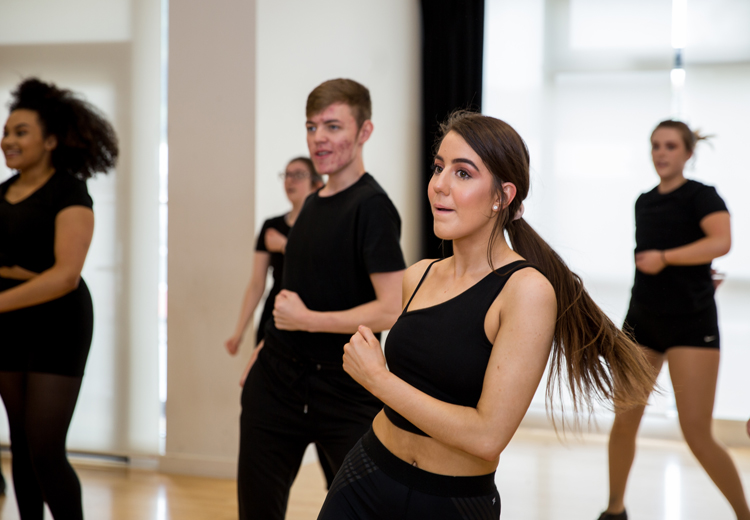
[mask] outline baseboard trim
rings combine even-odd
[[[647,415],[643,418],[638,434],[640,438],[674,441],[684,441],[677,416],[672,417],[651,415]],[[719,419],[714,419],[712,426],[716,439],[727,447],[736,448],[750,448],[750,441],[746,429],[746,423],[742,421]],[[606,414],[599,414],[582,422],[580,431],[575,432],[571,429],[567,430],[573,433],[608,435],[613,421],[613,416],[610,412]],[[544,409],[531,408],[527,413],[522,422],[520,427],[536,429],[553,429],[552,422]],[[559,419],[557,419],[558,430],[561,430]],[[573,425],[573,420],[568,420],[566,424]]]

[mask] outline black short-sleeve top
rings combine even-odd
[[[274,229],[278,231],[286,237],[289,233],[291,228],[286,221],[286,214],[268,219],[264,222],[257,239],[255,250],[259,252],[268,252],[270,255],[270,267],[272,268],[273,282],[273,287],[276,288],[276,294],[280,290],[284,261],[284,254],[277,252],[269,252],[265,244],[265,235],[267,230]]]
[[[289,235],[286,249],[282,288],[296,292],[309,309],[324,312],[346,310],[374,300],[376,296],[370,278],[370,274],[398,271],[406,268],[399,241],[401,221],[398,212],[384,190],[370,174],[365,173],[355,184],[332,196],[321,197],[317,191],[308,197]],[[277,330],[271,319],[266,328],[266,347],[279,349],[287,355],[340,365],[343,346],[352,334],[315,333]]]
[[[62,209],[72,206],[94,207],[86,186],[86,182],[66,173],[57,173],[52,175],[46,183],[26,198],[12,204],[5,199],[8,189],[18,178],[17,174],[0,184],[0,266],[17,266],[38,273],[52,267],[55,262],[54,245],[56,216]]]
[[[655,188],[639,196],[635,204],[636,244],[635,252],[650,250],[664,250],[687,245],[706,236],[700,226],[701,219],[715,212],[727,211],[727,206],[714,187],[689,179],[685,184],[670,192],[662,194]],[[701,265],[679,266],[668,266],[656,275],[645,274],[636,269],[631,301],[646,309],[659,314],[681,314],[699,311],[712,304],[714,295],[710,263]]]

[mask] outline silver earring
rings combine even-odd
[[[493,208],[494,211],[497,211],[498,209],[498,205],[494,205]]]

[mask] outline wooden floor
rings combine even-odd
[[[502,520],[595,520],[606,502],[606,438],[588,435],[584,440],[569,439],[563,444],[547,430],[520,430],[503,455],[496,478],[502,499]],[[76,467],[84,488],[84,503],[87,519],[106,520],[232,520],[237,518],[234,481],[160,474],[151,471],[78,463]],[[667,441],[641,441],[627,496],[629,515],[632,520],[731,520],[735,518],[726,502],[682,443]],[[287,520],[314,520],[325,495],[323,477],[316,463],[303,466],[293,488]],[[750,485],[750,450],[734,449],[732,453],[747,489]],[[18,515],[10,486],[8,496],[0,500],[0,520],[17,520]],[[8,460],[3,459],[3,472],[9,476]]]
[[[118,465],[106,465],[73,461],[82,484],[85,516],[90,520],[237,520],[236,484],[234,480],[194,477],[164,474],[152,471],[132,469]],[[292,489],[287,520],[315,519],[325,497],[325,481],[317,463],[303,465]],[[0,520],[19,520],[12,484],[9,459],[3,458],[2,469],[8,485],[6,497],[0,497]],[[47,510],[47,519],[53,518]]]

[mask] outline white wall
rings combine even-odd
[[[0,44],[19,44],[105,42],[128,42],[131,38],[131,0],[1,0],[0,5]]]
[[[248,258],[252,256],[252,245],[245,239],[253,223],[254,182],[255,142],[255,2],[246,0],[218,0],[211,2],[171,1],[169,15],[169,236],[168,280],[169,288],[166,452],[159,466],[165,471],[230,477],[235,474],[239,424],[239,376],[250,352],[233,359],[224,350],[223,341],[231,334],[238,310],[237,295],[249,276]]]
[[[167,471],[234,476],[236,464],[240,388],[236,385],[250,350],[247,342],[237,360],[224,353],[222,343],[232,332],[249,275],[255,233],[263,218],[286,211],[288,205],[276,175],[292,156],[305,154],[304,110],[307,93],[322,81],[337,77],[352,77],[372,90],[375,133],[365,148],[365,165],[391,195],[404,220],[403,244],[409,260],[414,260],[416,248],[417,175],[419,56],[418,2],[414,1],[356,2],[327,0],[321,2],[260,0],[255,4],[239,0],[223,0],[208,7],[182,1],[170,3],[169,140],[170,144],[169,285],[169,357],[167,413],[167,448],[160,467]]]
[[[308,155],[304,132],[306,98],[310,91],[325,80],[342,77],[354,79],[369,88],[373,105],[374,133],[364,149],[365,166],[390,195],[402,218],[402,244],[408,264],[418,260],[418,211],[420,198],[426,195],[419,189],[420,63],[420,38],[419,3],[415,0],[354,1],[350,0],[258,0],[257,122],[256,191],[256,230],[268,216],[279,215],[290,208],[277,175],[294,155]]]
[[[160,2],[152,0],[132,0],[132,23],[134,36],[131,51],[132,140],[131,172],[128,192],[125,198],[128,210],[128,245],[125,261],[128,274],[127,283],[129,327],[127,331],[128,355],[121,367],[128,381],[130,390],[127,402],[127,415],[131,424],[140,424],[141,428],[133,429],[130,442],[133,451],[156,454],[160,449],[159,428],[162,413],[158,390],[160,369],[158,351],[159,314],[157,310],[159,278],[158,274],[159,242],[159,154],[162,111],[160,94],[163,87],[162,68],[160,48],[161,44],[162,14]]]
[[[638,195],[658,184],[650,157],[649,135],[658,121],[678,115],[670,75],[674,50],[670,43],[670,1],[529,0],[522,3],[509,0],[487,0],[484,111],[513,125],[528,143],[531,152],[532,186],[526,217],[584,280],[594,299],[616,323],[622,323],[628,305],[633,276],[634,221],[633,206]],[[708,145],[701,143],[685,175],[717,187],[732,212],[733,246],[731,253],[713,262],[728,277],[717,293],[722,341],[722,358],[714,417],[728,421],[745,421],[750,411],[746,397],[750,392],[750,380],[744,375],[750,359],[747,347],[750,337],[750,238],[750,210],[743,197],[750,187],[750,172],[743,143],[750,139],[750,131],[745,123],[750,115],[750,40],[744,26],[749,7],[745,0],[692,0],[687,3],[688,21],[685,55],[686,82],[682,96],[681,116],[692,126],[717,137]],[[653,398],[647,413],[676,423],[673,395],[668,391]],[[531,408],[543,410],[543,396],[539,391]],[[659,381],[669,391],[671,387],[666,370]]]

